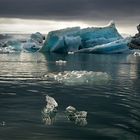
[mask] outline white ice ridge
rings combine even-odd
[[[45,77],[49,79],[53,79],[59,82],[60,83],[62,83],[66,85],[75,85],[90,84],[88,85],[93,84],[100,84],[105,83],[109,81],[110,77],[107,73],[103,72],[86,71],[85,71],[63,71],[65,72],[60,72],[56,74],[52,73],[48,74],[43,77]]]

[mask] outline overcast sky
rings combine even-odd
[[[120,28],[124,28],[129,27],[134,29],[136,25],[140,22],[140,0],[0,0],[0,17],[3,18],[12,18],[31,19],[35,19],[59,21],[74,21],[83,22],[90,25],[97,23],[102,24],[109,22],[110,20],[114,20],[118,25]]]

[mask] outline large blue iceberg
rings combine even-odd
[[[113,21],[108,26],[104,27],[94,27],[82,29],[79,27],[68,28],[60,30],[49,32],[44,44],[40,51],[45,52],[67,53],[70,52],[78,52],[97,53],[122,53],[128,51],[129,49],[127,44],[129,43],[130,39],[123,39],[123,38],[118,32]]]

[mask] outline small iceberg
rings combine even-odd
[[[77,111],[75,107],[71,106],[68,106],[66,109],[66,113],[68,120],[72,121],[73,122],[77,125],[82,126],[86,126],[87,124],[87,119],[86,121],[87,116],[87,112],[85,111]]]
[[[4,41],[6,42],[2,43],[2,46],[0,48],[0,53],[8,53],[21,52],[22,48],[22,43],[18,40],[7,40],[9,41]]]
[[[45,41],[45,37],[39,32],[38,32],[31,34],[30,38],[35,41],[39,43],[40,44],[44,43],[43,42],[44,39]]]
[[[55,118],[57,111],[56,107],[58,107],[58,103],[56,102],[54,98],[47,95],[46,98],[47,105],[46,106],[43,110],[42,113],[42,117],[43,123],[44,121],[46,125],[52,125],[54,123],[55,119]]]
[[[26,52],[35,52],[39,51],[42,47],[44,39],[45,39],[43,35],[41,33],[37,32],[33,34],[32,33],[29,39],[23,44],[23,50]]]

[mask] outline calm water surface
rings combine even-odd
[[[45,55],[41,54],[20,53],[22,54],[0,54],[0,140],[140,140],[140,57],[135,57],[132,55],[98,55],[90,54],[92,55],[85,54],[67,55],[49,54]],[[103,83],[101,78],[98,83],[86,84],[65,85],[54,80],[45,79],[44,75],[52,73],[56,73],[66,71],[74,71],[72,70],[81,71],[85,71],[106,72],[111,77],[107,82]],[[57,113],[54,120],[51,125],[43,121],[42,114],[42,109],[46,106],[45,97],[47,94],[55,98],[59,105]],[[74,106],[79,110],[84,110],[88,112],[87,125],[82,126],[68,120],[65,113],[65,108],[70,105]],[[56,60],[64,60],[68,63],[61,65],[55,63]]]

